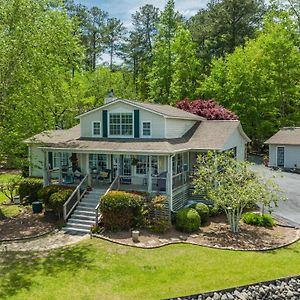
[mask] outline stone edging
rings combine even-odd
[[[145,246],[146,245],[141,246],[137,244],[129,244],[115,240],[105,236],[98,234],[91,234],[91,237],[95,237],[100,239],[124,246],[143,249],[154,249],[163,247],[168,245],[179,244],[187,244],[216,249],[222,250],[243,251],[258,251],[258,252],[275,250],[289,246],[295,243],[300,240],[300,230],[297,230],[297,236],[291,241],[287,243],[274,247],[268,247],[260,249],[259,248],[247,249],[239,249],[231,247],[224,247],[214,246],[206,244],[200,244],[195,242],[179,240],[177,241],[172,241],[159,244],[161,245]]]
[[[300,275],[294,275],[296,276],[292,276],[277,278],[272,280],[254,283],[253,283],[246,285],[239,286],[218,290],[208,292],[197,294],[185,296],[181,296],[177,297],[164,299],[165,300],[176,300],[180,299],[184,300],[195,299],[205,299],[208,297],[213,297],[216,293],[219,294],[223,294],[232,293],[237,290],[241,290],[246,289],[250,287],[257,286],[268,286],[276,283],[277,282],[288,282],[293,279],[300,279]],[[214,298],[209,298],[212,299],[216,299]],[[240,298],[243,299],[245,298]]]
[[[27,241],[40,238],[50,234],[60,231],[56,228],[55,228],[53,229],[52,229],[43,233],[38,234],[36,235],[25,237],[9,239],[2,239],[0,240],[0,244],[3,243],[20,242]]]

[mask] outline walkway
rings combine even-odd
[[[62,230],[57,232],[40,238],[24,241],[12,242],[8,242],[0,243],[0,252],[3,251],[46,251],[66,246],[74,244],[85,239],[89,237],[89,235],[72,234],[63,232]]]

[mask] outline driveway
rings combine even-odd
[[[274,208],[274,215],[286,221],[290,225],[300,227],[300,174],[297,174],[285,172],[281,172],[274,180],[281,188],[284,192],[287,198],[287,201],[280,201],[277,208]],[[260,165],[257,164],[253,166],[253,169],[261,174],[265,177],[270,177],[277,173],[277,172],[269,169],[260,164]]]

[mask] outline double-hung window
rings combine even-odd
[[[133,118],[132,113],[110,113],[109,120],[109,132],[110,136],[132,136],[133,134]]]
[[[107,169],[108,161],[107,155],[105,154],[89,154],[89,165],[90,169],[98,169],[102,170]]]
[[[143,137],[151,137],[151,122],[149,121],[145,121],[141,124],[143,125],[142,128],[142,133]]]
[[[95,137],[99,137],[101,134],[101,122],[93,122],[93,130],[92,128],[93,132],[93,136]]]
[[[70,165],[69,164],[69,153],[63,152],[53,152],[53,160],[52,162],[53,168],[58,168],[62,167]]]
[[[138,162],[136,166],[136,174],[142,175],[146,175],[147,174],[148,162],[148,156],[138,156],[137,161],[138,159]]]

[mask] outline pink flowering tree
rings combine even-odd
[[[207,100],[202,100],[202,99],[190,101],[187,97],[184,100],[177,102],[176,107],[178,108],[189,112],[203,117],[209,120],[238,120],[238,116],[232,112],[220,105],[214,100],[211,99]]]

